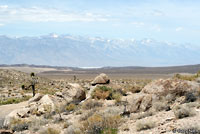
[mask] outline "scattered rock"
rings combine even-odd
[[[110,80],[106,74],[103,73],[99,75],[91,82],[92,85],[101,84],[107,84],[111,81]]]

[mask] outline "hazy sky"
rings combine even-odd
[[[200,39],[200,0],[0,0],[0,34],[15,36],[29,36],[42,35],[51,33],[80,35],[95,36],[99,36],[107,38],[134,38],[139,40],[145,38],[151,38],[162,41],[167,41],[179,43],[190,43],[194,45],[199,45]]]

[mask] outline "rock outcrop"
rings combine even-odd
[[[183,95],[188,92],[192,92],[194,93],[198,92],[199,88],[200,88],[199,84],[195,82],[187,81],[176,79],[169,79],[165,80],[161,79],[160,80],[156,80],[145,86],[142,90],[143,93],[150,94],[155,94],[161,96],[167,96],[169,94]]]
[[[123,96],[122,101],[127,101],[128,105],[129,103],[130,108],[129,108],[131,112],[144,112],[151,108],[154,102],[158,102],[162,100],[163,101],[167,101],[167,103],[172,103],[170,104],[176,103],[183,104],[181,103],[191,102],[195,101],[199,96],[200,86],[197,82],[191,81],[187,81],[176,79],[165,79],[167,80],[159,79],[161,80],[156,80],[150,83],[144,87],[140,93],[132,94],[127,96]]]

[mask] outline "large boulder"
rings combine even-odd
[[[38,108],[38,113],[44,114],[44,113],[48,111],[49,112],[56,110],[55,109],[55,105],[52,99],[49,95],[45,95],[39,100],[38,105],[39,103]]]
[[[173,79],[169,78],[171,79],[162,80],[164,79],[156,80],[145,86],[142,90],[143,93],[150,94],[154,94],[160,96],[165,96],[169,94],[184,95],[186,93],[190,92],[194,93],[198,93],[199,91],[200,86],[199,85],[197,82],[188,81],[177,79]]]
[[[106,74],[103,73],[99,75],[91,82],[92,85],[101,84],[107,84],[111,81],[110,80]]]
[[[69,83],[69,84],[68,88],[63,90],[62,92],[63,96],[67,102],[75,102],[77,103],[81,102],[81,101],[86,99],[86,94],[82,87],[78,84],[74,83]]]
[[[8,114],[5,118],[3,126],[4,125],[5,126],[9,126],[13,119],[20,119],[25,118],[30,116],[28,114],[30,110],[29,108],[19,108],[21,109],[17,109]]]

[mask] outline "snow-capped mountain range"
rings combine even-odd
[[[90,67],[113,66],[169,66],[174,65],[195,64],[199,64],[200,52],[200,47],[195,47],[188,44],[177,44],[166,42],[162,42],[151,39],[136,40],[134,39],[109,39],[98,37],[75,36],[69,35],[62,35],[51,34],[42,36],[34,37],[9,37],[4,35],[0,36],[0,64],[20,64],[24,63],[28,64],[47,65],[65,66],[84,67]]]

